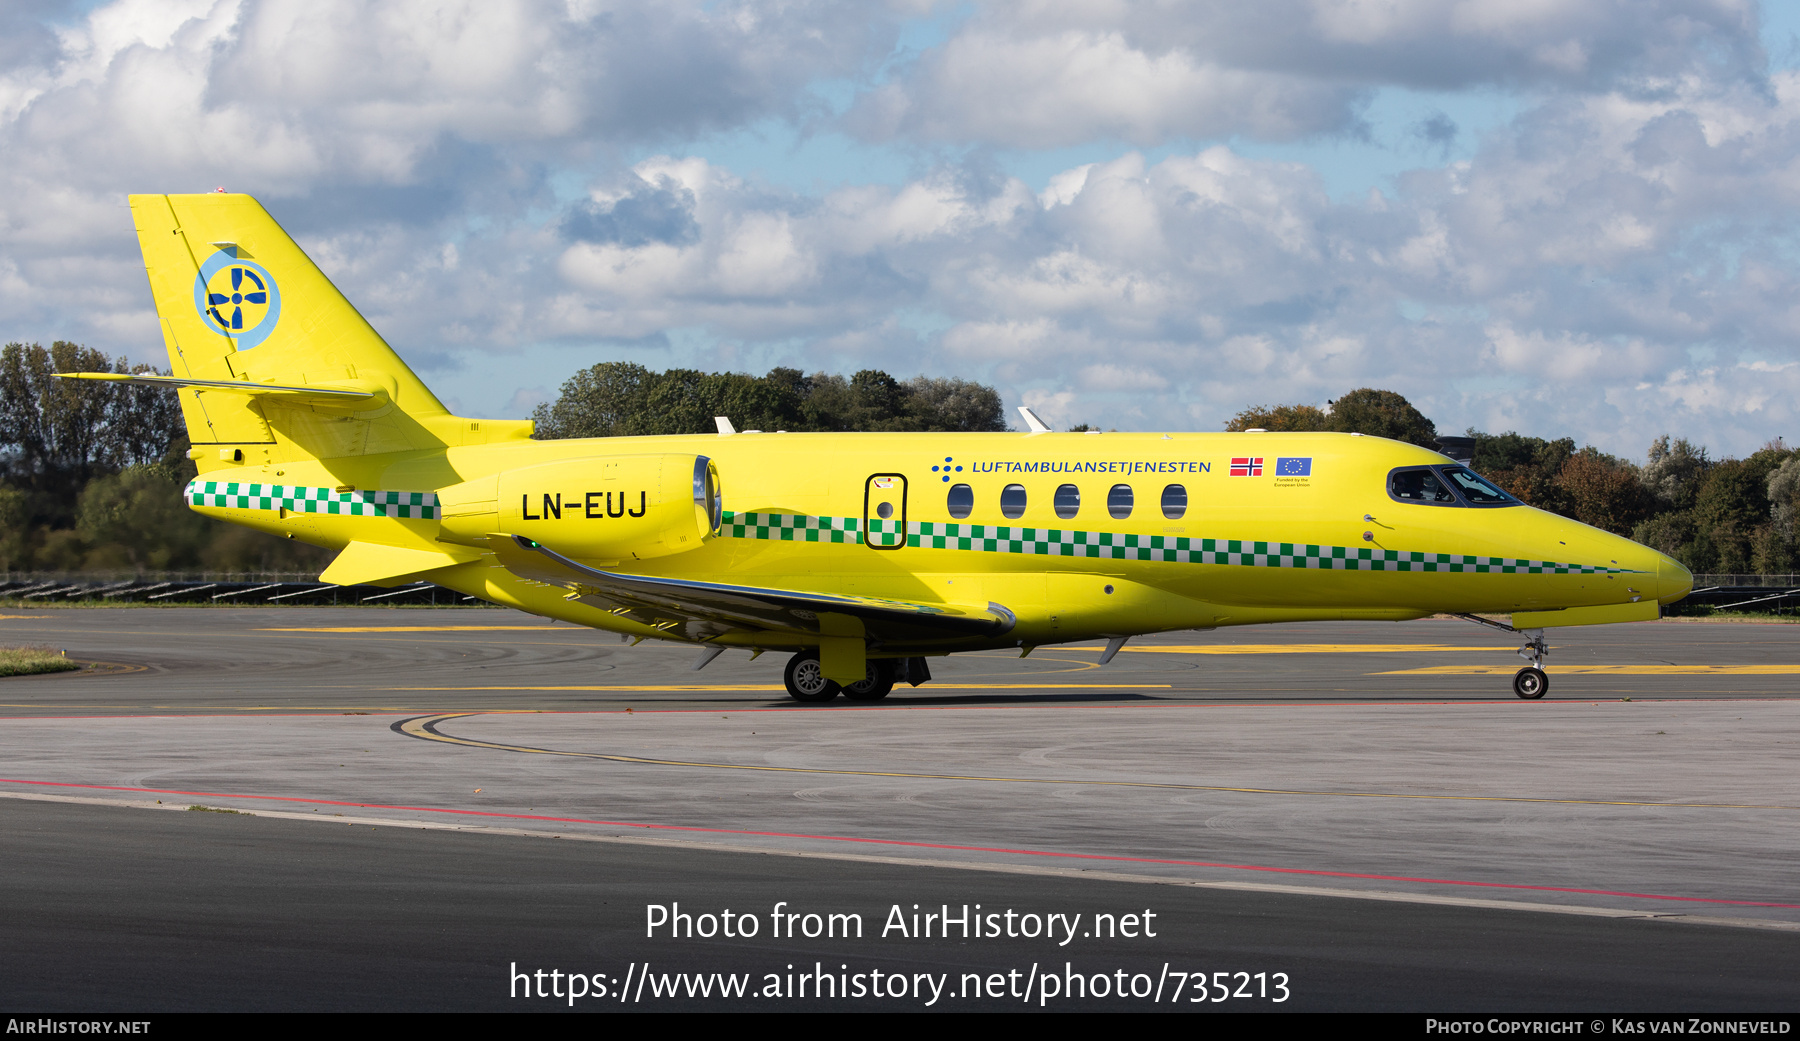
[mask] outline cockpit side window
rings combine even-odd
[[[1467,502],[1477,507],[1520,505],[1519,501],[1489,481],[1465,467],[1440,467],[1441,472],[1451,486],[1457,490]]]
[[[1452,506],[1461,506],[1456,496],[1430,467],[1401,468],[1390,473],[1388,484],[1389,493],[1393,498],[1405,502]]]

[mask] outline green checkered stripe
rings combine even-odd
[[[1324,570],[1515,574],[1587,574],[1628,573],[1628,569],[1507,558],[1346,547],[931,522],[914,522],[906,539],[909,547],[1013,554]],[[771,514],[727,515],[723,532],[737,538],[846,542],[857,543],[857,518],[821,518]],[[897,531],[899,521],[871,521],[871,529]]]
[[[252,483],[202,481],[196,480],[187,485],[186,496],[190,505],[234,509],[274,510],[283,509],[298,513],[305,513],[409,519],[439,519],[440,511],[436,494],[428,492],[368,491],[337,492],[332,489]]]
[[[855,518],[831,518],[769,513],[733,513],[728,511],[723,515],[721,532],[728,537],[747,539],[861,544],[860,521]]]

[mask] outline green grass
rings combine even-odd
[[[78,670],[83,667],[80,662],[69,660],[52,649],[40,647],[0,648],[0,677],[49,673]]]

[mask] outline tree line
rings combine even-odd
[[[187,509],[181,492],[196,474],[176,395],[164,389],[52,378],[55,372],[157,373],[155,367],[128,363],[64,340],[48,347],[12,342],[0,349],[0,571],[155,571],[172,570],[316,572],[332,558],[328,551],[206,518]]]
[[[1526,503],[1638,541],[1673,557],[1696,573],[1789,574],[1800,570],[1800,453],[1777,438],[1745,458],[1712,459],[1704,447],[1662,435],[1651,444],[1642,466],[1578,443],[1572,438],[1548,439],[1511,432],[1496,435],[1469,428],[1463,435],[1474,440],[1471,467]],[[1226,425],[1228,430],[1353,431],[1435,447],[1439,436],[1434,423],[1395,392],[1361,388],[1320,407],[1309,405],[1262,406],[1241,411]]]
[[[1004,431],[1007,427],[1002,399],[994,388],[966,380],[920,376],[903,382],[880,370],[862,370],[849,377],[821,372],[808,375],[797,369],[776,367],[764,376],[679,369],[656,372],[634,362],[604,362],[579,372],[563,384],[557,401],[539,405],[534,412],[537,439],[708,433],[716,431],[715,417],[727,416],[738,430],[839,432],[862,431]]]
[[[156,372],[72,343],[10,344],[0,349],[0,570],[316,572],[329,562],[330,552],[203,517],[187,509],[180,492],[195,475],[176,395],[155,388],[53,379],[58,371]],[[1527,503],[1630,537],[1668,553],[1698,573],[1792,573],[1800,568],[1800,454],[1777,439],[1744,459],[1715,459],[1688,440],[1658,438],[1642,466],[1562,438],[1466,431],[1474,443],[1473,467]],[[762,376],[679,369],[656,372],[634,363],[607,362],[578,372],[534,414],[539,439],[713,432],[715,416],[728,416],[740,430],[837,431],[999,431],[1007,428],[1002,400],[994,388],[972,381],[921,376],[902,381],[875,369],[842,376],[779,367]],[[1227,430],[1347,430],[1437,447],[1436,425],[1397,393],[1364,388],[1328,404],[1247,408],[1226,423]]]
[[[208,518],[187,509],[181,491],[196,476],[176,395],[157,388],[54,379],[53,372],[159,372],[60,340],[48,347],[13,342],[0,349],[0,571],[114,571],[319,572],[332,558],[327,551]],[[1002,400],[994,388],[970,381],[922,376],[903,381],[875,369],[844,376],[778,368],[763,376],[678,369],[658,373],[632,363],[601,363],[571,377],[558,399],[535,410],[538,439],[714,432],[714,416],[728,415],[739,429],[809,431],[1006,430]]]

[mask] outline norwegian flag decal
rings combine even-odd
[[[1231,461],[1230,476],[1261,476],[1263,472],[1264,457],[1234,457]]]

